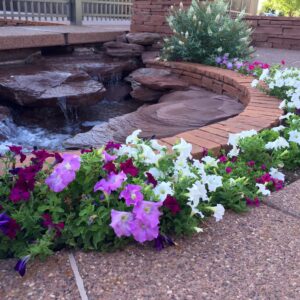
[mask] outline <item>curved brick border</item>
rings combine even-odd
[[[254,129],[258,131],[278,125],[280,116],[284,113],[278,108],[280,100],[274,97],[269,96],[251,87],[251,82],[253,81],[253,77],[241,75],[235,72],[218,68],[191,63],[154,61],[147,64],[147,67],[166,68],[178,75],[183,79],[194,85],[200,86],[219,94],[224,94],[236,98],[245,105],[245,110],[237,116],[229,119],[193,130],[181,133],[169,138],[164,138],[159,140],[164,144],[170,148],[178,139],[182,138],[193,145],[192,155],[196,158],[201,158],[204,148],[211,150],[214,154],[218,154],[222,148],[226,150],[229,133],[237,133],[246,130]]]

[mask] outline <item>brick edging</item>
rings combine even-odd
[[[152,67],[169,69],[183,79],[194,85],[200,86],[217,93],[227,95],[236,98],[245,105],[245,110],[237,116],[203,127],[178,134],[172,137],[164,138],[160,139],[160,142],[170,147],[181,138],[192,144],[193,148],[192,155],[196,158],[201,158],[204,148],[211,150],[215,155],[219,154],[221,149],[226,149],[229,133],[237,133],[246,130],[254,129],[258,131],[275,126],[279,124],[279,118],[284,112],[278,108],[280,100],[274,97],[269,96],[255,88],[250,87],[254,78],[250,76],[245,76],[229,70],[192,63],[154,61],[147,64],[147,67]]]

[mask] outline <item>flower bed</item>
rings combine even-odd
[[[36,256],[46,256],[63,247],[105,251],[121,247],[131,241],[144,242],[152,240],[158,250],[174,243],[170,236],[201,232],[200,222],[206,217],[213,215],[218,222],[223,218],[224,208],[239,212],[246,211],[248,206],[258,206],[263,196],[267,196],[273,191],[283,189],[285,176],[279,169],[285,167],[289,169],[300,166],[300,117],[295,114],[299,112],[300,78],[299,70],[283,71],[276,69],[263,73],[260,78],[270,87],[265,91],[286,100],[280,105],[289,113],[280,119],[286,125],[257,132],[278,122],[281,110],[277,109],[278,102],[276,98],[267,96],[251,87],[253,79],[230,71],[193,64],[154,62],[157,67],[168,67],[191,82],[230,95],[235,95],[247,105],[245,111],[235,118],[186,133],[158,142],[154,140],[145,141],[138,138],[139,130],[128,137],[125,145],[109,143],[100,149],[83,151],[83,155],[69,154],[52,154],[42,150],[33,150],[29,165],[15,166],[19,162],[24,163],[26,158],[20,147],[12,147],[6,156],[1,158],[5,170],[0,178],[0,257],[21,257],[15,268],[21,275],[25,274],[26,263]],[[165,146],[172,147],[172,153]],[[187,143],[183,138],[192,141]],[[203,147],[212,150],[207,152]]]

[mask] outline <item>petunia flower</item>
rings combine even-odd
[[[123,182],[126,181],[127,177],[125,173],[121,171],[119,174],[110,173],[107,179],[102,179],[94,185],[94,192],[101,190],[102,191],[108,195],[110,195],[112,191],[115,191],[122,186]]]
[[[230,167],[226,167],[225,171],[226,171],[227,174],[230,174],[232,172],[232,168]]]
[[[113,161],[117,158],[117,155],[111,155],[104,150],[102,153],[103,158],[105,163],[107,163]]]
[[[163,203],[161,202],[142,201],[132,209],[135,216],[135,218],[141,221],[146,225],[152,227],[156,227],[159,223],[159,218],[162,213],[159,210]]]
[[[217,204],[217,206],[215,207],[211,207],[211,209],[214,213],[213,215],[215,218],[217,223],[218,222],[221,220],[222,220],[223,216],[224,216],[225,210],[222,204]]]
[[[160,201],[164,201],[167,196],[168,195],[169,195],[173,196],[174,192],[173,188],[171,186],[171,182],[160,182],[153,190],[154,194],[158,197]]]
[[[128,186],[127,184],[122,192],[121,192],[119,197],[120,199],[124,198],[125,200],[126,205],[129,206],[133,205],[135,206],[139,204],[144,198],[144,197],[141,191],[142,189],[142,187],[138,185],[128,184]]]
[[[258,192],[265,196],[270,196],[271,193],[270,190],[268,190],[264,184],[262,184],[256,183],[256,187],[260,190]]]
[[[157,251],[161,251],[164,247],[165,249],[165,244],[169,245],[170,246],[174,246],[175,244],[171,238],[165,235],[161,234],[159,234],[157,238],[154,241],[154,247],[155,247]]]
[[[120,164],[120,168],[126,175],[130,175],[134,177],[138,176],[139,171],[138,168],[135,167],[133,163],[132,159],[128,159],[128,160]]]
[[[145,173],[147,177],[147,184],[152,184],[154,188],[155,187],[156,187],[158,183],[156,179],[154,177],[150,172],[147,172]]]
[[[138,219],[134,219],[130,224],[130,231],[132,234],[135,240],[141,243],[143,243],[146,241],[151,241],[158,237],[159,233],[159,226],[153,227],[147,225],[142,221]]]
[[[132,213],[119,211],[112,209],[111,212],[111,221],[110,225],[113,229],[115,233],[118,237],[126,236],[127,237],[131,236],[131,223],[133,220],[133,215]]]
[[[29,255],[22,257],[17,263],[14,268],[16,272],[17,271],[22,277],[25,275],[26,271],[26,266],[31,256]]]
[[[106,144],[105,149],[107,151],[113,149],[119,150],[120,149],[122,145],[118,143],[114,143],[113,141],[110,141]]]
[[[175,215],[181,211],[181,208],[176,198],[171,196],[172,195],[167,195],[167,196],[163,203],[163,206],[169,209],[173,215]]]
[[[111,161],[112,162],[107,162],[107,163],[103,165],[103,169],[107,171],[109,173],[113,172],[113,173],[117,174],[117,170],[115,164]]]

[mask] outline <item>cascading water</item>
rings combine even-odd
[[[42,128],[36,127],[34,128],[30,127],[18,126],[13,122],[12,118],[8,118],[0,123],[0,135],[7,138],[1,143],[0,141],[0,153],[7,151],[7,146],[12,145],[22,145],[26,149],[30,151],[33,147],[51,149],[55,150],[61,148],[62,141],[72,136],[68,134],[51,133],[47,130]]]

